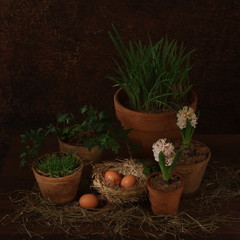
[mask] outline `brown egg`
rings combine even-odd
[[[95,208],[97,207],[99,203],[98,199],[95,195],[91,194],[85,194],[81,196],[79,200],[79,205],[83,208],[89,209],[90,208]]]
[[[133,187],[137,182],[137,178],[133,175],[128,175],[124,177],[123,178],[121,182],[121,187],[127,189]]]
[[[104,176],[104,177],[107,183],[111,185],[112,186],[119,186],[122,178],[121,177],[118,172],[111,170],[107,170]]]

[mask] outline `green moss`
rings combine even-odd
[[[47,176],[56,178],[61,177],[72,174],[80,165],[80,161],[76,158],[76,154],[72,155],[70,154],[66,154],[54,153],[52,154],[46,155],[45,157],[41,158],[39,162],[37,162],[35,168],[40,172]]]

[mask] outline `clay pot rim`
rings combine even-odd
[[[60,142],[69,146],[76,147],[84,149],[87,149],[87,147],[82,145],[73,145],[63,141],[64,140],[61,140],[57,135],[57,140]],[[98,145],[95,145],[92,149],[91,151],[94,149],[101,151]]]
[[[120,108],[124,109],[127,112],[134,114],[142,115],[146,116],[147,115],[152,116],[163,115],[167,116],[168,114],[169,116],[177,114],[176,113],[176,111],[174,112],[155,113],[139,112],[135,110],[130,109],[126,107],[120,103],[119,99],[118,95],[119,97],[120,92],[124,92],[123,88],[122,87],[120,88],[115,92],[114,97],[114,101],[119,107]],[[196,92],[192,89],[190,89],[190,93],[192,93],[193,99],[191,103],[190,102],[190,106],[193,102],[197,101],[197,97]]]
[[[207,162],[205,161],[209,162],[211,158],[211,151],[209,147],[204,143],[198,140],[193,139],[192,141],[191,139],[191,142],[195,142],[199,143],[204,144],[207,149],[208,149],[208,154],[209,152],[208,158],[207,158],[200,162],[188,164],[179,164],[181,165],[176,164],[176,168],[178,165],[178,167],[185,166],[189,166],[187,167],[191,166],[195,166],[200,165],[205,162]]]
[[[57,182],[58,181],[65,180],[72,177],[73,175],[80,174],[82,172],[83,168],[84,167],[80,167],[76,169],[77,170],[72,173],[72,174],[61,177],[55,177],[57,178],[51,177],[49,177],[42,174],[35,169],[34,168],[33,166],[32,171],[36,174],[40,176],[40,177],[44,179],[53,181]]]
[[[147,177],[147,187],[148,187],[163,193],[168,193],[173,192],[179,189],[183,188],[184,182],[184,178],[179,174],[173,171],[172,175],[174,175],[178,176],[181,180],[182,183],[181,184],[179,187],[173,190],[171,190],[163,191],[163,190],[152,187],[153,186],[149,184],[151,178],[156,175],[161,174],[163,173],[160,171],[156,171],[158,172],[155,172],[151,174]]]
[[[34,166],[33,164],[32,168],[32,171],[43,178],[46,179],[50,180],[51,179],[52,181],[56,181],[69,178],[70,177],[73,175],[80,173],[83,169],[83,163],[81,160],[81,165],[75,169],[74,168],[74,172],[68,175],[62,177],[58,177],[54,178],[54,177],[47,176],[37,170]],[[59,152],[53,152],[51,153],[46,153],[40,156],[38,159],[42,158],[47,155],[53,154],[55,153],[64,155],[65,154],[67,153]],[[79,159],[77,156],[75,157]]]
[[[81,144],[80,145],[74,144],[69,144],[69,143],[64,141],[57,135],[56,134],[57,139],[61,141],[61,142],[66,144],[70,146],[74,146],[79,147],[87,148],[87,147]],[[74,124],[72,125],[69,126],[70,129],[74,127],[76,124]],[[83,130],[82,132],[84,132]]]

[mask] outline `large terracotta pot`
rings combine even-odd
[[[159,113],[159,114],[148,113],[138,112],[127,108],[122,104],[127,101],[127,96],[121,88],[117,90],[114,96],[114,103],[116,115],[118,119],[122,125],[125,129],[132,129],[128,136],[131,141],[140,144],[142,151],[138,153],[141,156],[148,157],[152,157],[152,144],[161,138],[173,139],[181,137],[180,131],[176,123],[176,112]],[[189,106],[195,110],[197,106],[197,95],[192,89],[190,92],[190,100],[191,104]]]
[[[184,185],[183,194],[190,194],[196,192],[199,188],[201,184],[206,168],[210,160],[211,156],[211,152],[209,148],[205,145],[206,153],[206,158],[202,161],[198,163],[190,164],[186,164],[176,165],[174,169],[174,171],[178,173],[182,176],[183,176],[185,184]],[[191,141],[200,143],[199,141],[193,140]]]
[[[98,146],[93,147],[91,151],[89,152],[88,148],[83,146],[77,146],[71,145],[62,141],[58,138],[59,147],[61,152],[65,153],[69,153],[68,152],[72,154],[76,152],[77,150],[77,156],[78,156],[83,159],[84,159],[86,165],[87,164],[96,163],[100,161],[102,157],[103,151],[100,151]]]
[[[47,200],[49,200],[57,204],[62,204],[70,202],[75,198],[80,182],[82,172],[82,168],[79,169],[75,172],[73,174],[62,177],[56,178],[48,177],[41,174],[36,170],[33,167],[33,172],[41,193],[43,198]]]
[[[161,175],[161,172],[154,172],[148,177],[147,182],[147,188],[149,193],[149,197],[151,204],[151,208],[154,214],[157,215],[166,215],[164,216],[172,215],[176,214],[178,210],[182,193],[183,189],[184,181],[180,175],[173,173],[182,179],[182,183],[177,189],[170,191],[164,191],[154,188],[150,185],[150,179],[155,176],[159,174]]]

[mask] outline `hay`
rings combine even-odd
[[[150,210],[148,201],[138,204],[125,204],[124,207],[119,205],[114,205],[110,207],[99,208],[94,210],[87,210],[80,208],[77,202],[62,206],[57,206],[47,201],[42,199],[39,192],[36,188],[31,191],[16,191],[10,194],[11,201],[16,203],[17,209],[15,213],[6,215],[0,220],[1,224],[18,223],[18,231],[30,237],[44,237],[44,233],[50,235],[49,231],[60,231],[66,234],[70,238],[86,238],[90,234],[108,238],[122,237],[124,239],[130,236],[137,239],[145,237],[160,239],[168,234],[176,238],[185,235],[208,235],[224,225],[229,225],[235,222],[240,223],[240,217],[233,214],[227,207],[231,200],[235,200],[240,198],[240,177],[238,171],[225,166],[219,166],[219,162],[212,162],[208,168],[204,180],[198,193],[191,196],[187,196],[182,198],[180,210],[178,214],[170,217],[165,217],[152,215]],[[35,225],[46,227],[47,231],[37,232],[33,229]]]
[[[110,162],[94,165],[93,170],[93,187],[100,193],[110,202],[113,204],[121,204],[137,202],[144,199],[146,196],[146,177],[143,173],[143,167],[141,163],[137,163],[134,159],[126,159],[122,160],[118,159],[118,160]],[[137,182],[134,186],[129,189],[125,189],[118,186],[111,186],[104,180],[104,175],[107,170],[113,170],[123,175],[133,175],[137,178]]]

